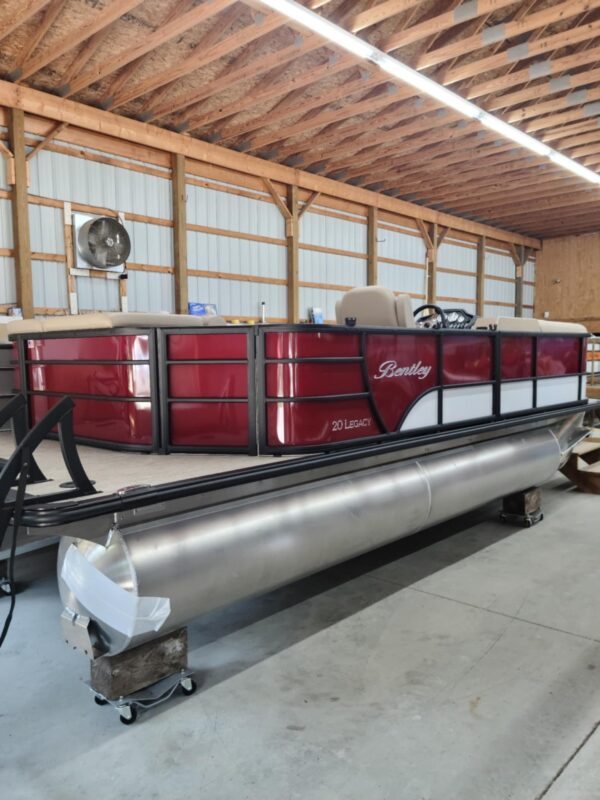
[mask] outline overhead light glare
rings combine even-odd
[[[549,156],[552,151],[550,147],[539,140],[535,138],[495,116],[482,111],[479,118],[482,124],[488,128],[510,140],[535,153],[540,156]]]
[[[554,163],[591,182],[596,184],[600,184],[600,175],[584,166],[578,162],[565,156],[560,152],[552,150],[550,156],[550,160]]]

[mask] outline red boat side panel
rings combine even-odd
[[[492,377],[492,338],[487,336],[462,335],[448,335],[443,338],[443,381],[445,385],[491,381]]]
[[[219,333],[209,334],[168,334],[167,339],[167,356],[169,360],[209,360],[232,359],[240,360],[247,358],[247,333],[241,333],[229,334]]]
[[[359,336],[355,334],[350,334],[340,331],[317,331],[313,332],[277,332],[267,333],[265,337],[265,354],[267,358],[277,359],[339,357],[354,357],[359,356]]]
[[[143,446],[152,445],[152,422],[151,405],[149,401],[137,402],[125,402],[89,399],[76,399],[74,411],[74,432],[77,437],[88,438],[113,443]],[[29,397],[32,425],[40,420],[61,398],[55,396],[33,395]]]
[[[116,397],[150,397],[150,369],[148,364],[123,365],[98,363],[93,365],[83,364],[29,364],[28,369],[29,388],[34,391],[58,392],[68,394],[81,394]]]
[[[27,339],[26,357],[28,360],[43,361],[51,360],[96,361],[148,360],[149,354],[148,335],[120,335],[34,339]]]
[[[343,394],[350,394],[364,392],[365,388],[360,363],[330,362],[324,363],[311,362],[307,363],[266,364],[266,392],[268,397],[302,397]]]
[[[248,430],[248,403],[193,403],[177,402],[170,404],[169,411],[170,433],[170,444],[180,446],[233,447],[247,446],[249,441]]]
[[[227,363],[219,364],[169,365],[168,369],[169,391],[169,397],[174,398],[246,398],[248,394],[248,368],[246,364]]]
[[[538,351],[537,366],[538,376],[548,376],[572,374],[579,372],[580,368],[580,353],[581,339],[572,337],[544,336],[538,338]]]
[[[501,350],[501,379],[505,380],[509,379],[530,378],[533,374],[533,347],[534,341],[533,337],[521,336],[506,336],[501,338],[500,346]]]
[[[13,385],[17,393],[21,390],[21,376],[19,364],[18,359],[18,350],[16,342],[12,343],[11,361],[13,364]]]
[[[368,401],[362,398],[355,399],[275,403],[267,404],[267,441],[269,446],[315,446],[330,443],[358,439],[376,435],[381,432],[373,417]]]
[[[390,431],[395,431],[409,406],[415,399],[429,389],[437,385],[437,340],[435,335],[391,334],[368,334],[366,341],[366,360],[371,393],[382,419]]]

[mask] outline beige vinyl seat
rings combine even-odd
[[[88,314],[68,315],[34,319],[16,320],[7,324],[8,335],[19,334],[28,334],[67,331],[114,329],[121,328],[193,327],[222,326],[226,325],[226,321],[220,316],[202,317],[191,315],[169,314],[137,312],[93,312]]]
[[[587,329],[579,323],[563,322],[551,320],[520,317],[513,317],[497,316],[499,317],[478,318],[473,329],[478,329],[519,332],[563,333],[567,334],[572,333],[586,333]]]
[[[406,327],[414,327],[414,320],[410,296],[404,294],[396,296],[393,291],[385,287],[377,286],[355,287],[345,293],[341,299],[336,303],[336,320],[339,325],[345,325],[346,318],[355,318],[357,326]]]

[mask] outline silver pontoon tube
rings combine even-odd
[[[573,431],[563,427],[557,434],[548,428],[323,480],[127,529],[124,533],[114,528],[105,543],[65,538],[59,554],[59,579],[65,610],[61,619],[66,640],[92,657],[103,654],[115,654],[181,626],[198,615],[275,588],[475,508],[487,502],[551,479],[572,443]]]

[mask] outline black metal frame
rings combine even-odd
[[[0,429],[9,421],[11,421],[13,434],[16,446],[19,446],[25,437],[28,429],[27,406],[25,395],[20,393],[11,398],[11,399],[4,408],[0,409]],[[45,482],[47,479],[31,453],[28,462],[28,470],[27,483]],[[8,460],[9,459],[0,459],[0,468],[4,467]]]
[[[104,402],[126,402],[149,403],[151,408],[152,441],[150,445],[132,445],[87,437],[75,436],[76,443],[113,450],[135,452],[160,452],[160,431],[161,425],[159,403],[156,330],[152,328],[137,328],[125,327],[116,329],[95,329],[45,332],[42,336],[29,333],[13,334],[10,338],[17,344],[17,360],[21,381],[20,391],[27,397],[27,424],[30,428],[31,413],[29,396],[64,397],[64,392],[43,392],[30,389],[28,378],[28,365],[74,364],[73,360],[65,359],[52,359],[41,361],[27,360],[26,344],[28,340],[39,340],[73,338],[94,338],[116,336],[148,336],[148,359],[124,360],[113,359],[83,360],[76,363],[91,365],[115,365],[119,366],[138,365],[148,365],[150,382],[150,397],[120,397],[79,394],[70,394],[73,398]],[[47,438],[57,438],[51,432]]]
[[[256,428],[255,357],[254,329],[249,327],[226,327],[209,326],[185,328],[157,328],[157,364],[160,401],[161,433],[161,453],[181,452],[234,453],[257,454]],[[248,447],[176,445],[170,444],[170,405],[178,403],[247,403]],[[169,366],[184,364],[245,364],[247,368],[247,398],[173,398],[169,396]],[[223,335],[246,335],[246,359],[193,359],[177,360],[168,358],[168,336],[173,335],[211,335],[216,333]]]

